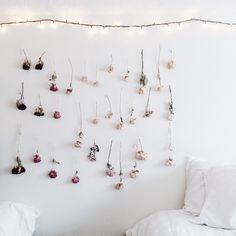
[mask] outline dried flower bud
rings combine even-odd
[[[34,115],[40,117],[45,115],[44,112],[43,108],[40,104],[35,110]]]
[[[123,128],[123,122],[121,122],[117,124],[116,127],[119,131],[120,130]]]
[[[93,84],[94,87],[98,87],[100,83],[98,82],[100,81],[94,81]]]
[[[33,161],[34,163],[38,163],[41,162],[41,158],[39,154],[37,152],[33,157]]]
[[[25,70],[29,70],[31,66],[31,62],[27,59],[25,59],[23,63],[22,68]]]
[[[57,172],[56,171],[52,169],[49,173],[48,176],[51,178],[56,178],[57,176]]]
[[[173,59],[168,62],[167,63],[167,68],[170,70],[175,68],[176,66],[176,64],[174,60]]]
[[[141,160],[146,160],[148,156],[148,154],[142,150],[138,150],[135,154],[136,159]]]
[[[139,170],[135,169],[130,172],[130,176],[131,178],[135,178],[138,177],[139,173]]]
[[[61,115],[59,111],[55,111],[53,117],[56,119],[60,119],[61,117]]]
[[[75,141],[74,146],[78,148],[80,148],[82,144],[82,141],[78,139],[78,140]]]
[[[73,91],[73,89],[74,88],[71,87],[67,88],[66,93],[67,95],[71,95]]]
[[[58,91],[58,88],[56,84],[55,83],[51,83],[50,90],[50,91],[54,92]]]
[[[82,76],[81,79],[81,81],[86,82],[88,81],[88,77],[86,76]]]
[[[147,111],[144,113],[144,117],[149,117],[154,114],[154,111],[152,109],[151,111]]]
[[[122,182],[120,182],[116,184],[115,187],[117,190],[122,190],[124,186]]]
[[[140,87],[138,91],[139,94],[141,95],[145,94],[145,88],[144,87]]]
[[[175,165],[175,163],[173,159],[169,157],[165,164],[166,166],[170,167]]]
[[[98,124],[99,123],[99,119],[98,118],[94,118],[92,121],[93,124]]]
[[[23,99],[18,99],[16,103],[16,106],[18,110],[25,110],[27,107],[24,103]]]
[[[37,64],[35,65],[35,69],[38,70],[42,70],[44,65],[44,63],[41,58],[42,57],[40,57]]]
[[[109,65],[107,69],[108,74],[109,73],[111,73],[115,70],[114,69],[113,65]]]

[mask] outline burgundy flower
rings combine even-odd
[[[55,111],[53,117],[56,119],[60,119],[61,117],[61,115],[59,111]]]
[[[57,172],[55,170],[51,170],[48,175],[49,175],[50,178],[56,178],[57,176]]]
[[[74,176],[72,179],[72,183],[76,184],[79,183],[80,179],[78,176]]]
[[[56,84],[55,83],[51,83],[50,90],[51,91],[55,92],[58,91],[58,88]]]
[[[33,161],[34,163],[38,163],[41,162],[41,156],[40,158],[39,154],[35,154],[34,157]]]
[[[22,68],[25,70],[29,70],[31,65],[31,62],[30,61],[26,59],[23,63]]]

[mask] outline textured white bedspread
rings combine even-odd
[[[236,230],[228,230],[212,228],[207,226],[199,225],[195,224],[190,221],[194,219],[194,217],[186,213],[182,210],[171,210],[167,211],[160,211],[144,219],[139,222],[131,229],[127,230],[126,235],[129,236],[236,236]]]

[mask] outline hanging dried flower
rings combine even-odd
[[[113,62],[113,57],[111,54],[111,59],[110,64],[107,69],[108,74],[109,73],[112,73],[114,71]]]
[[[76,170],[75,174],[71,181],[73,181],[71,182],[75,184],[79,183],[80,179],[78,175],[78,170]]]
[[[16,159],[17,165],[13,167],[12,172],[12,174],[21,174],[25,172],[26,171],[24,167],[22,166],[20,158],[19,159],[18,155]]]
[[[116,126],[117,129],[120,130],[122,129],[124,124],[122,116],[122,92],[123,88],[120,88],[120,106],[119,110],[120,116],[120,121]]]
[[[81,81],[83,82],[87,82],[88,81],[87,72],[87,64],[85,60],[84,65],[84,74],[85,75],[81,76]]]
[[[108,157],[107,166],[106,172],[105,172],[107,176],[112,177],[116,174],[116,173],[113,166],[110,164],[110,159],[112,147],[113,142],[112,139],[110,144]]]
[[[56,119],[60,119],[61,117],[61,113],[59,111],[55,111],[53,115],[54,118]]]
[[[97,80],[93,81],[93,85],[94,87],[98,87],[100,83],[99,84],[98,75],[98,67],[96,64],[96,79]]]
[[[22,68],[25,70],[29,70],[31,66],[31,64],[30,60],[28,60],[25,50],[23,48],[23,52],[25,56],[24,63],[23,61]]]
[[[154,111],[152,110],[150,110],[149,105],[150,101],[151,87],[149,89],[148,97],[146,105],[145,114],[144,112],[144,117],[149,117],[154,114]]]
[[[21,98],[17,99],[16,104],[17,109],[21,110],[25,110],[27,107],[24,103],[24,82],[21,83],[21,88],[20,97]]]
[[[139,82],[140,83],[140,87],[138,93],[140,94],[144,94],[145,92],[145,88],[148,83],[148,79],[144,73],[144,63],[143,54],[143,50],[142,48],[141,53],[142,67],[141,74]]]
[[[42,70],[44,65],[44,62],[42,60],[43,55],[47,52],[43,52],[39,58],[38,63],[35,65],[35,69],[38,70]]]
[[[110,119],[111,119],[111,118],[113,115],[112,109],[111,102],[108,96],[106,96],[107,102],[108,100],[109,109],[105,117],[105,118]]]
[[[175,165],[175,163],[173,159],[172,158],[168,158],[168,160],[166,162],[166,166],[170,167]]]
[[[159,84],[157,88],[158,91],[163,91],[161,90],[165,87],[162,85],[161,79],[160,68],[160,56],[161,48],[159,45],[158,63],[158,68],[157,77]]]
[[[174,115],[173,104],[173,100],[171,86],[169,85],[170,100],[168,110],[169,108],[169,113],[168,120],[171,121],[174,119]]]
[[[170,70],[175,68],[176,67],[176,63],[173,58],[173,52],[171,49],[170,52],[171,57],[169,61],[167,63],[167,68]]]
[[[56,178],[57,176],[57,172],[54,168],[55,163],[56,164],[60,164],[60,162],[59,162],[54,159],[52,159],[53,166],[52,167],[52,168],[48,174],[49,177],[52,178]]]
[[[75,147],[80,148],[82,144],[82,141],[84,134],[82,130],[83,130],[82,127],[82,114],[81,105],[79,102],[79,113],[80,125],[80,129],[78,135],[78,137],[74,144]]]
[[[133,169],[130,173],[130,177],[133,178],[134,178],[138,177],[139,173],[139,170],[137,168],[137,164],[135,161],[133,168]]]
[[[58,88],[56,83],[57,77],[57,76],[56,72],[54,72],[49,80],[51,82],[50,91],[56,92],[57,90],[58,92]]]
[[[146,160],[148,156],[148,154],[143,150],[141,140],[139,137],[139,142],[140,148],[140,150],[138,146],[138,149],[135,153],[135,158],[139,160]]]
[[[72,81],[73,83],[73,67],[71,62],[69,58],[68,60],[70,65],[71,72],[71,76],[69,86],[66,90],[66,94],[69,95],[73,92]]]
[[[129,82],[130,75],[130,71],[131,70],[127,69],[126,73],[123,77],[123,80],[127,82],[128,80]]]
[[[90,148],[90,151],[88,157],[90,161],[96,161],[96,153],[100,151],[99,146],[95,143],[95,139],[94,141],[94,145]]]
[[[98,105],[96,101],[95,117],[92,121],[93,124],[98,124],[99,123],[98,114]]]
[[[17,165],[14,166],[11,171],[12,173],[12,174],[16,175],[21,174],[27,171],[26,170],[22,165],[22,162],[19,156],[20,150],[21,137],[22,133],[21,127],[20,126],[18,133],[18,139],[17,150],[17,154],[16,161]]]
[[[132,125],[136,123],[137,117],[134,117],[134,109],[132,106],[131,108],[129,120],[129,124],[133,124]]]
[[[36,152],[33,157],[33,161],[34,163],[38,163],[41,162],[41,155],[40,157],[39,152],[37,149]]]
[[[120,142],[120,148],[119,163],[120,168],[119,177],[119,181],[115,186],[116,189],[118,190],[122,190],[124,186],[123,182],[123,178],[122,165],[121,158],[122,146]]]
[[[39,105],[35,110],[34,115],[39,117],[44,116],[44,110],[41,103],[40,93],[39,95]]]
[[[171,122],[169,122],[168,132],[169,136],[169,151],[168,149],[169,153],[169,156],[166,162],[165,163],[166,166],[170,167],[175,165],[175,162],[172,156],[173,156],[173,152],[172,141],[172,137],[171,126]]]

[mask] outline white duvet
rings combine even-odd
[[[206,226],[202,225],[198,225],[190,222],[194,220],[194,217],[186,213],[182,210],[171,210],[167,211],[160,211],[144,219],[137,223],[134,227],[130,229],[126,232],[126,236],[236,236],[236,230],[228,230],[213,228]]]

